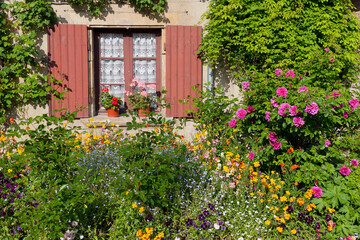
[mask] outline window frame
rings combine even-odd
[[[161,77],[162,64],[161,61],[161,29],[140,29],[116,28],[114,29],[94,29],[93,41],[94,43],[94,86],[95,96],[94,100],[95,108],[95,115],[103,114],[107,113],[105,109],[101,108],[100,103],[100,91],[101,87],[100,78],[101,59],[104,59],[99,55],[101,54],[100,47],[100,34],[108,33],[119,34],[123,34],[123,45],[124,57],[120,58],[105,58],[105,59],[124,60],[124,77],[125,91],[133,91],[129,85],[133,78],[134,73],[133,68],[133,60],[156,60],[156,95],[160,97],[161,95],[162,82]],[[156,58],[142,57],[133,57],[133,33],[150,33],[155,34],[156,38]],[[128,104],[127,96],[125,94],[124,98],[125,102],[125,108],[120,111],[125,112],[130,108]],[[152,109],[157,111],[160,109]]]

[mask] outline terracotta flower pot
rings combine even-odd
[[[150,107],[145,108],[147,109],[139,109],[138,112],[138,116],[141,117],[146,117],[147,115],[150,111]]]
[[[109,108],[108,110],[107,108],[108,116],[109,117],[119,117],[120,113],[119,115],[119,109],[118,108],[116,109]]]

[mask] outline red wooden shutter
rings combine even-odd
[[[171,108],[167,110],[166,115],[169,117],[184,117],[189,116],[183,111],[190,109],[190,105],[184,105],[178,101],[184,99],[188,96],[196,97],[196,93],[192,91],[191,87],[202,83],[202,66],[201,61],[196,52],[198,51],[200,45],[202,28],[199,26],[166,26],[166,80],[166,89],[168,92],[166,96],[170,104]]]
[[[51,116],[52,115],[59,116],[60,112],[54,112],[55,109],[59,109],[66,108],[72,112],[81,107],[87,107],[89,102],[88,97],[88,76],[87,33],[87,29],[86,25],[59,24],[50,32],[48,39],[49,71],[51,75],[63,82],[63,86],[55,85],[54,86],[59,92],[64,86],[68,91],[65,97],[65,99],[60,102],[52,97],[49,106]],[[84,109],[75,116],[78,117],[88,117],[88,109]]]

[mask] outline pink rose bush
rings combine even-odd
[[[290,105],[287,103],[283,103],[279,106],[278,110],[278,114],[281,116],[285,117],[287,115],[286,111],[290,108]]]
[[[314,102],[311,102],[309,106],[308,104],[305,109],[305,113],[306,112],[312,115],[316,115],[318,113],[319,109],[318,105]]]
[[[352,159],[350,162],[351,166],[356,167],[360,166],[359,165],[359,161],[356,159]]]
[[[346,176],[350,174],[351,172],[350,168],[346,167],[348,166],[345,166],[341,167],[339,171],[342,175]]]
[[[250,83],[247,81],[243,81],[242,84],[242,89],[245,91],[249,89]]]
[[[281,87],[277,89],[276,92],[279,98],[281,95],[281,97],[286,98],[287,96],[288,91],[287,90],[285,87]]]
[[[244,109],[241,108],[237,110],[236,115],[239,119],[244,119],[247,113],[248,112]]]
[[[231,119],[228,124],[230,124],[228,125],[232,128],[235,128],[236,126],[237,120],[235,119]]]
[[[299,127],[303,126],[305,124],[304,120],[300,117],[295,117],[293,120],[293,122],[294,126]]]

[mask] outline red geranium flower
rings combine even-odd
[[[107,88],[103,88],[102,91],[105,92],[107,91],[108,93],[109,89]]]

